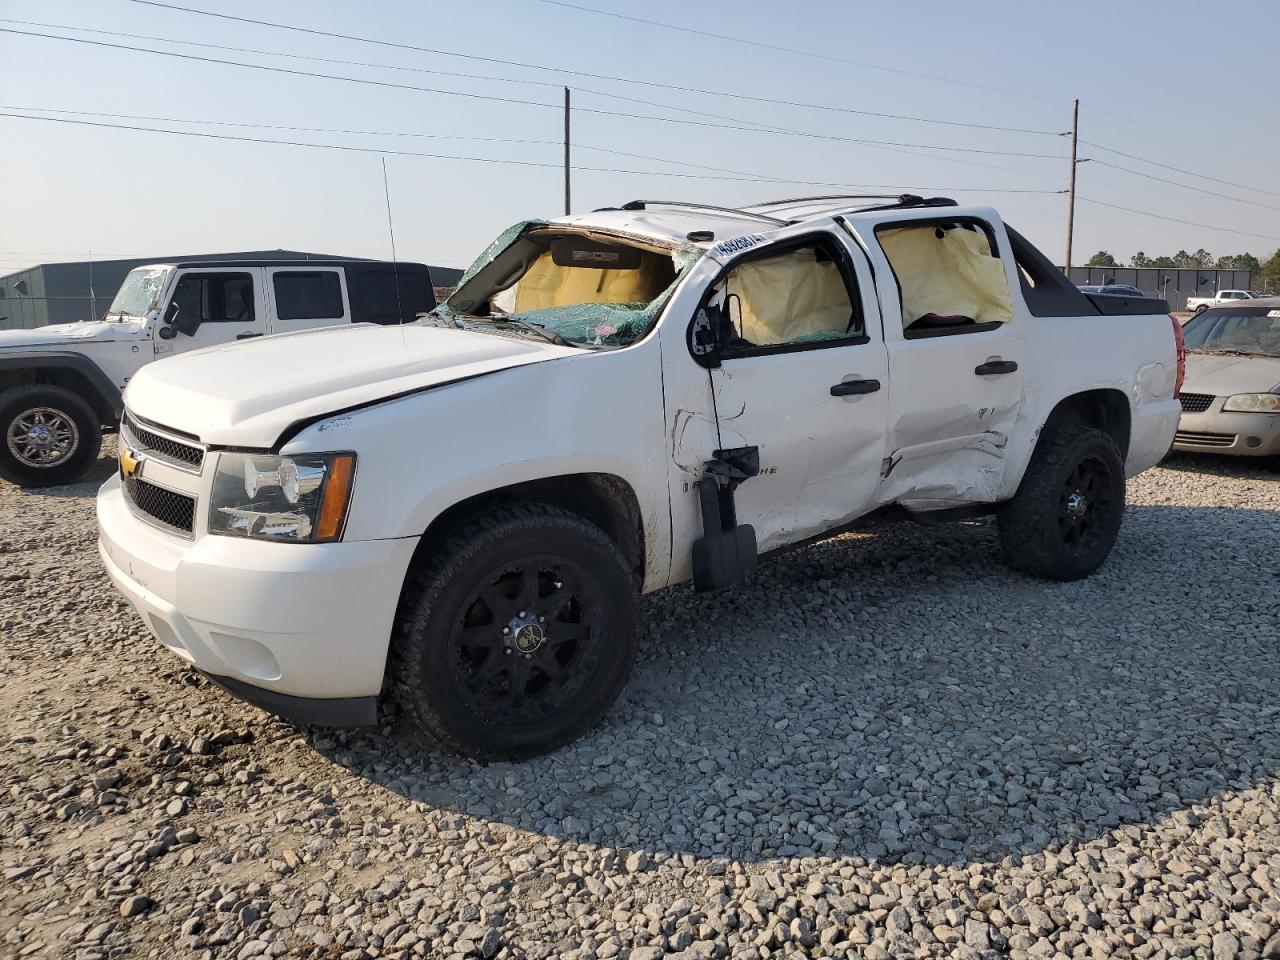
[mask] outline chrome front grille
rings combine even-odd
[[[1183,412],[1195,413],[1202,412],[1208,409],[1214,401],[1215,396],[1211,395],[1196,393],[1182,393],[1179,397]]]
[[[197,443],[140,423],[126,413],[121,426],[122,437],[129,446],[143,453],[181,469],[199,473],[202,467],[206,449]]]
[[[1204,432],[1184,431],[1177,431],[1175,435],[1175,443],[1189,444],[1206,447],[1231,447],[1236,441],[1236,435]]]
[[[133,476],[127,476],[122,479],[126,498],[135,512],[144,515],[157,525],[189,538],[193,533],[196,502],[194,497],[176,492]]]

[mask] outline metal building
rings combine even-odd
[[[1078,285],[1131,284],[1138,287],[1149,296],[1166,299],[1174,311],[1184,311],[1188,297],[1214,295],[1218,290],[1233,289],[1251,290],[1251,273],[1247,270],[1219,269],[1193,269],[1154,267],[1099,267],[1075,266],[1070,269],[1070,279]]]

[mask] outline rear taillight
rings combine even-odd
[[[1184,335],[1181,323],[1172,313],[1170,317],[1173,326],[1176,349],[1177,363],[1177,371],[1173,397],[1178,398],[1185,379],[1186,361],[1186,351]]]

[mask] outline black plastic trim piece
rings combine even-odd
[[[255,686],[240,680],[200,671],[212,682],[234,696],[281,718],[307,726],[344,727],[371,726],[377,724],[378,696],[332,699],[306,698],[283,694]]]
[[[1084,295],[1096,309],[1097,313],[1107,316],[1147,316],[1159,314],[1167,314],[1171,312],[1167,301],[1159,298],[1133,297],[1085,293]]]
[[[845,381],[831,386],[829,391],[831,396],[847,396],[869,394],[881,390],[880,380],[869,379],[864,380]]]
[[[1008,360],[998,360],[996,361],[989,361],[975,367],[975,374],[980,376],[997,375],[1001,375],[1015,372],[1019,369],[1016,361]]]
[[[871,338],[864,334],[854,337],[846,337],[797,343],[733,348],[728,352],[721,355],[722,362],[748,357],[801,352],[819,349],[863,345],[869,343]]]
[[[26,351],[12,355],[0,355],[0,370],[45,368],[68,369],[85,376],[98,395],[83,398],[92,404],[99,414],[109,413],[112,427],[118,422],[123,412],[122,393],[100,368],[83,354],[55,351]]]
[[[904,340],[912,340],[986,332],[998,329],[1004,325],[1001,321],[992,321],[987,323],[940,327],[926,327],[920,328],[908,327],[903,333]]]

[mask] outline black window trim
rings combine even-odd
[[[817,230],[812,232],[748,250],[722,267],[708,287],[699,303],[698,310],[706,306],[716,287],[731,271],[741,264],[784,254],[806,247],[822,245],[839,270],[852,308],[850,327],[860,323],[863,334],[797,343],[721,348],[721,362],[753,357],[795,353],[832,348],[864,345],[871,342],[863,309],[860,290],[850,254],[838,236],[829,231]]]
[[[247,317],[238,319],[220,318],[200,319],[201,325],[208,323],[253,323],[257,321],[256,310],[257,291],[253,272],[242,269],[219,270],[206,268],[185,271],[178,274],[172,293],[168,298],[170,303],[174,302],[179,288],[184,280],[190,278],[201,281],[213,278],[231,278],[248,279],[250,286],[249,312]],[[220,294],[220,300],[225,313],[225,296]]]
[[[338,320],[351,319],[350,292],[347,288],[345,267],[316,266],[316,269],[296,266],[271,270],[270,274],[274,316],[276,320],[292,321],[321,320]],[[335,274],[338,282],[338,296],[341,312],[335,316],[285,317],[281,315],[277,286],[278,278],[282,276],[294,277],[323,274],[324,273]]]
[[[1003,270],[1005,264],[999,253],[1000,247],[992,225],[986,220],[971,214],[949,217],[912,218],[878,222],[873,229],[877,245],[889,266],[899,297],[899,323],[901,319],[902,288],[891,259],[880,244],[879,234],[882,229],[895,229],[913,226],[941,226],[951,224],[971,224],[979,228],[987,237],[992,257],[1000,262]],[[925,327],[913,332],[909,327],[901,327],[903,340],[915,340],[989,332],[1005,326],[1005,322],[990,321],[983,323],[942,327]],[[1011,305],[1013,300],[1006,274],[1006,286],[1009,290]]]

